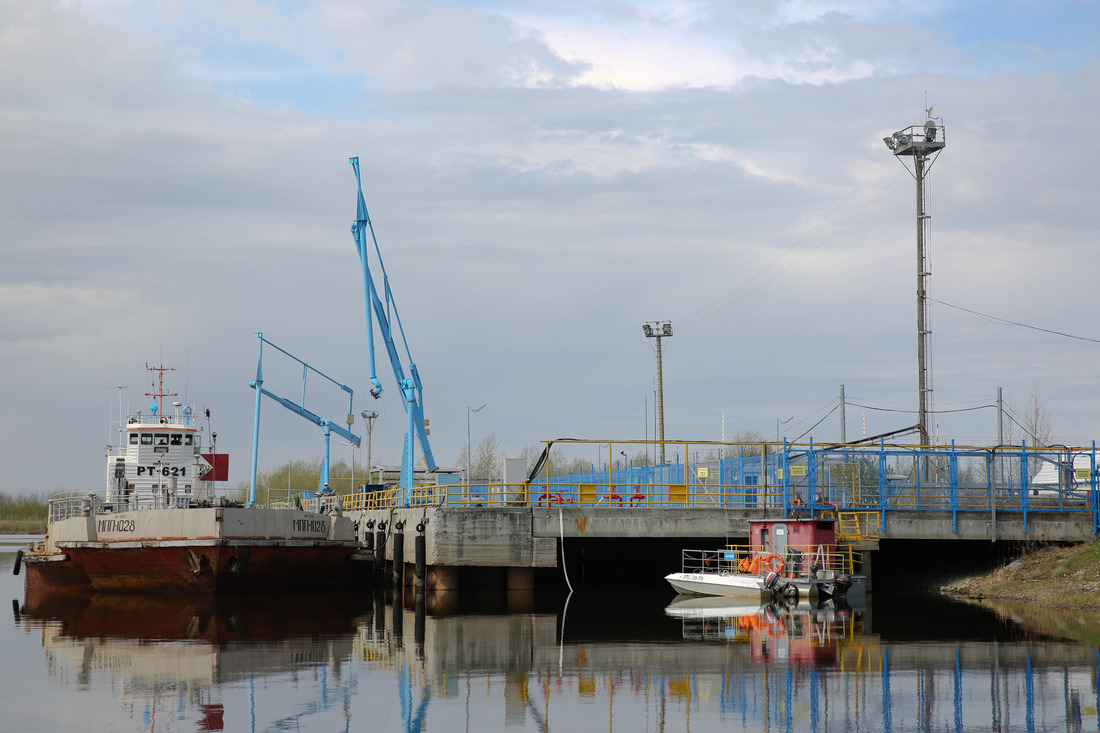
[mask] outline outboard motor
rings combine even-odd
[[[820,592],[825,596],[835,598],[844,598],[852,584],[851,577],[847,575],[842,575],[837,577],[831,582],[820,585]]]
[[[773,597],[786,599],[792,602],[797,601],[799,594],[798,588],[792,583],[783,579],[778,573],[773,571],[766,574],[764,580],[764,585],[765,589],[771,592]]]

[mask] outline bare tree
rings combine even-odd
[[[761,455],[761,445],[769,440],[760,431],[744,430],[734,434],[731,438],[729,442],[746,444],[742,446],[726,446],[723,451],[723,458],[733,458],[742,456],[756,456]]]
[[[499,477],[502,458],[501,450],[495,433],[491,433],[482,438],[472,458],[471,467],[472,478],[479,480],[491,480]]]
[[[1041,398],[1036,384],[1030,393],[1024,417],[1025,429],[1031,436],[1036,445],[1045,446],[1050,444],[1052,436],[1049,413]]]

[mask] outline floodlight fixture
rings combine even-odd
[[[661,465],[665,465],[665,442],[664,419],[662,349],[661,338],[670,338],[673,334],[670,321],[656,321],[643,324],[643,331],[646,338],[656,338],[657,377],[657,390],[656,401],[657,417],[656,434],[660,442],[660,451]]]

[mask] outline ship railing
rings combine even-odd
[[[749,545],[730,544],[723,549],[683,549],[682,554],[682,573],[717,573],[721,574],[742,573],[761,575],[774,571],[785,577],[802,579],[814,577],[820,578],[830,575],[855,574],[858,569],[858,555],[849,547],[839,547],[823,545],[789,545],[781,552],[774,553]]]
[[[105,494],[98,494],[94,492],[62,492],[51,496],[48,501],[48,522],[52,523],[74,517],[85,516],[102,513],[105,502]]]

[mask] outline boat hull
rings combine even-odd
[[[328,591],[362,587],[366,565],[353,559],[355,546],[307,546],[278,543],[260,545],[240,544],[215,546],[205,545],[180,545],[162,546],[150,541],[146,546],[131,548],[68,547],[60,555],[40,558],[28,554],[24,559],[27,589],[35,591],[74,592],[90,591],[221,593]]]
[[[764,579],[760,576],[744,574],[692,573],[678,572],[667,575],[665,579],[681,594],[738,597],[757,599],[772,596],[764,587]]]
[[[23,555],[27,591],[62,592],[236,593],[346,590],[365,585],[369,563],[356,561],[358,550],[353,523],[347,517],[312,514],[298,510],[210,508],[202,509],[156,509],[70,518],[51,523],[46,541]]]

